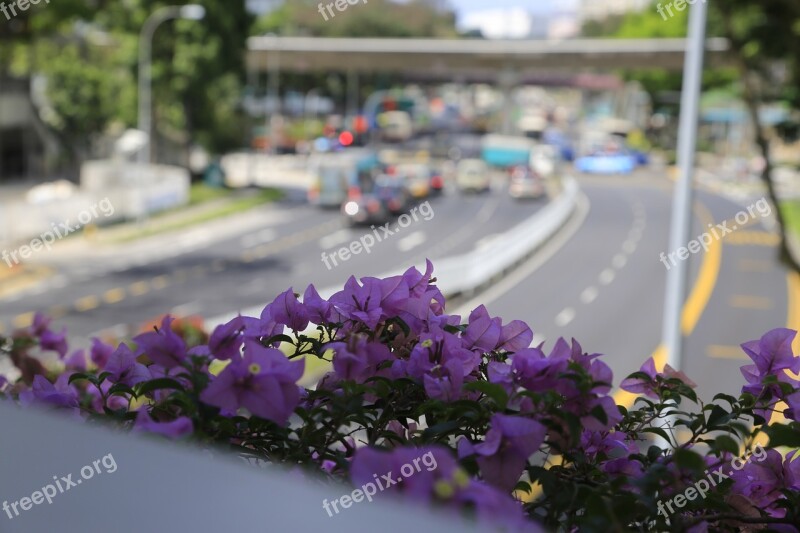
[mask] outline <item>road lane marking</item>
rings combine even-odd
[[[684,335],[688,336],[695,328],[712,295],[721,268],[722,252],[722,240],[713,240],[704,254],[695,285],[683,308],[681,327]],[[713,218],[709,210],[703,205],[699,203],[694,206],[703,227],[713,222]]]
[[[117,303],[123,300],[126,296],[126,291],[121,288],[115,288],[109,290],[104,293],[103,297],[103,301],[108,304],[112,304]]]
[[[154,290],[158,290],[163,289],[167,287],[169,283],[169,279],[166,275],[162,275],[156,277],[151,280],[151,285]]]
[[[706,354],[708,357],[724,359],[749,360],[749,358],[739,346],[717,345],[708,345],[706,349]]]
[[[780,236],[774,233],[759,231],[737,231],[739,232],[729,234],[724,237],[726,244],[744,246],[761,246],[772,247],[777,246],[780,242]]]
[[[150,291],[150,286],[147,282],[143,281],[139,281],[134,283],[129,286],[128,291],[132,296],[140,296],[145,294]]]
[[[594,301],[598,295],[598,290],[594,286],[590,286],[585,289],[581,294],[580,299],[584,304],[588,304]]]
[[[745,259],[740,259],[737,264],[738,270],[744,272],[771,272],[774,268],[774,266],[771,262],[763,260]]]
[[[637,242],[632,240],[628,240],[624,242],[622,247],[624,252],[627,254],[633,254],[637,247]]]
[[[731,307],[760,310],[766,310],[774,308],[773,303],[770,298],[756,296],[742,295],[734,295],[729,298],[729,304]]]
[[[269,242],[273,240],[277,237],[277,232],[272,229],[265,229],[254,234],[250,234],[245,236],[240,239],[240,243],[243,248],[248,248]]]
[[[576,314],[574,309],[570,307],[567,307],[558,314],[555,318],[555,324],[559,327],[563,327],[568,325],[574,319]]]
[[[14,328],[23,328],[28,326],[32,324],[34,316],[34,312],[29,312],[27,313],[21,314],[17,316],[12,320],[12,324]]]
[[[91,295],[79,299],[75,301],[74,306],[75,309],[80,312],[84,312],[95,309],[99,306],[99,299],[95,296]]]
[[[627,263],[627,256],[621,253],[614,256],[612,260],[612,264],[614,268],[618,269],[622,269]]]
[[[417,231],[398,241],[397,249],[402,252],[407,252],[423,244],[427,239],[425,232],[421,231]]]
[[[722,244],[720,240],[714,240],[702,257],[702,261],[697,278],[688,299],[685,301],[682,311],[681,331],[683,336],[688,337],[693,331],[709,300],[717,281],[721,264],[722,252]],[[630,408],[639,396],[621,389],[617,389],[613,396],[616,403],[626,408]],[[662,343],[658,345],[650,357],[654,358],[656,369],[663,369],[668,355],[666,346]],[[701,221],[702,225],[706,226],[713,221],[709,211],[705,206],[697,202],[695,208]]]
[[[345,228],[323,237],[318,241],[320,248],[327,250],[339,244],[341,244],[353,239],[353,234],[351,230]]]
[[[603,285],[608,285],[613,282],[614,278],[615,278],[615,274],[614,270],[610,268],[606,268],[606,269],[602,271],[598,278],[600,283]]]

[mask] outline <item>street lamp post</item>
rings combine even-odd
[[[205,7],[195,4],[180,6],[168,6],[155,10],[147,19],[142,28],[139,41],[139,68],[138,91],[139,96],[138,109],[138,129],[146,134],[146,143],[139,153],[138,161],[143,164],[148,164],[150,161],[152,141],[152,54],[152,42],[155,31],[160,24],[168,20],[178,18],[190,20],[202,20],[205,15]]]

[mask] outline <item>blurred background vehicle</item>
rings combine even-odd
[[[545,194],[545,189],[542,177],[538,172],[527,166],[518,166],[513,168],[510,178],[509,187],[509,193],[512,198],[521,199],[535,199],[542,198]]]
[[[407,211],[411,204],[411,196],[408,191],[408,185],[406,180],[402,175],[394,174],[381,174],[375,178],[374,183],[368,191],[355,193],[349,197],[342,207],[342,211],[351,224],[383,224],[389,221],[394,217]]]
[[[490,168],[485,161],[478,159],[464,159],[458,163],[456,171],[456,184],[460,191],[465,192],[484,192],[490,190],[491,182]]]

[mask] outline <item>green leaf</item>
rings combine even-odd
[[[684,448],[680,448],[675,451],[673,456],[677,465],[682,468],[699,472],[705,470],[706,465],[702,457],[695,452]]]
[[[86,380],[92,383],[96,384],[98,383],[96,375],[85,373],[73,373],[68,379],[68,384],[72,384],[74,381],[81,380]]]
[[[464,384],[463,389],[469,391],[477,391],[483,393],[494,401],[501,410],[505,410],[508,400],[508,395],[502,385],[481,381]]]
[[[735,456],[738,456],[741,450],[739,445],[736,440],[731,437],[727,435],[718,435],[714,440],[714,445],[718,450],[725,451],[729,452]]]
[[[160,378],[137,384],[135,390],[137,396],[141,396],[157,390],[170,389],[184,391],[185,389],[182,384],[175,380],[170,378]]]
[[[800,447],[800,424],[795,422],[790,425],[784,424],[772,424],[764,429],[765,433],[769,436],[769,446],[773,448],[781,446],[786,446],[794,448]]]

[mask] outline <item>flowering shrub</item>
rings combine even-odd
[[[53,332],[47,319],[37,314],[31,326],[0,341],[0,347],[20,371],[13,383],[0,376],[0,397],[25,405],[40,404],[88,420],[101,419],[133,431],[154,433],[204,446],[221,445],[242,456],[274,464],[309,467],[332,480],[350,480],[356,487],[429,452],[439,467],[419,473],[388,489],[400,497],[445,505],[504,530],[622,531],[732,531],[768,528],[777,531],[799,531],[800,459],[783,447],[800,447],[800,361],[790,350],[796,332],[779,328],[741,346],[754,363],[742,369],[746,383],[739,398],[719,393],[710,404],[699,401],[687,376],[668,367],[659,373],[652,359],[621,383],[622,388],[640,395],[633,409],[618,406],[610,395],[613,375],[600,354],[587,354],[577,342],[559,339],[549,351],[530,345],[534,333],[521,321],[504,322],[479,306],[465,319],[448,313],[428,262],[425,274],[413,268],[396,277],[349,279],[342,290],[325,301],[311,285],[300,299],[290,288],[265,307],[259,318],[239,316],[215,329],[203,344],[192,343],[174,330],[170,316],[158,327],[115,347],[96,340],[89,351],[69,352],[63,332]],[[312,390],[298,387],[307,357],[328,361],[333,368]],[[738,461],[735,471],[721,470],[733,458],[753,454],[764,452],[763,461]],[[687,498],[700,479],[715,482],[701,497]],[[40,352],[56,352],[61,364],[45,367]],[[768,422],[781,407],[788,422]],[[662,501],[675,505],[666,513]]]

